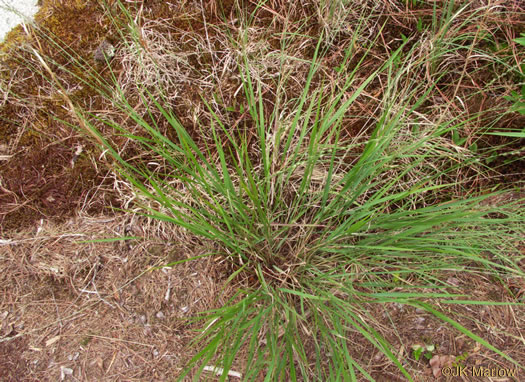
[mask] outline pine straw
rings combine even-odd
[[[186,241],[173,229],[157,235],[148,231],[139,219],[131,223],[128,216],[90,216],[82,215],[62,224],[43,222],[36,233],[28,231],[2,240],[0,247],[0,266],[2,271],[0,278],[2,323],[0,342],[0,354],[4,357],[0,363],[0,380],[60,380],[61,367],[73,369],[74,376],[82,380],[166,380],[178,374],[183,363],[192,352],[184,346],[194,337],[193,326],[184,319],[198,312],[222,305],[230,290],[221,290],[223,276],[211,257],[169,268],[151,270],[156,266],[183,259],[204,250],[204,245]],[[124,234],[142,237],[137,243],[125,242],[83,243],[79,241],[112,237],[120,237]],[[14,362],[18,368],[6,367]]]

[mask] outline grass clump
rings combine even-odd
[[[119,115],[126,115],[126,123],[69,105],[83,126],[114,160],[114,169],[135,188],[139,203],[148,217],[180,226],[193,235],[213,242],[213,252],[231,273],[228,280],[238,290],[223,307],[203,312],[194,318],[203,328],[195,339],[196,352],[179,378],[191,375],[197,381],[210,364],[224,381],[233,368],[242,367],[243,380],[373,380],[367,355],[381,353],[405,378],[412,380],[409,361],[394,347],[381,329],[383,319],[374,315],[373,305],[400,304],[427,312],[515,365],[519,363],[465,327],[440,307],[446,304],[487,304],[444,280],[445,272],[471,273],[496,277],[523,277],[514,243],[523,233],[523,211],[516,200],[500,207],[485,202],[494,195],[453,198],[459,172],[466,168],[482,172],[479,156],[448,138],[474,119],[461,113],[447,117],[425,114],[427,103],[442,76],[439,59],[465,49],[472,36],[447,41],[445,36],[465,7],[456,9],[451,1],[439,21],[434,11],[436,31],[428,40],[400,39],[397,47],[388,49],[385,60],[371,70],[367,64],[377,40],[372,38],[354,59],[354,41],[361,41],[368,19],[354,30],[344,56],[348,65],[329,73],[324,61],[344,22],[344,6],[326,9],[331,18],[337,16],[337,31],[324,32],[312,45],[313,50],[305,76],[293,79],[302,85],[297,95],[286,93],[293,86],[283,63],[287,62],[286,45],[278,55],[283,68],[269,93],[248,40],[249,24],[238,26],[238,35],[228,34],[226,40],[235,48],[244,124],[226,124],[218,104],[202,95],[208,112],[205,122],[196,118],[194,131],[180,122],[167,89],[137,82],[130,99],[115,74],[107,98]],[[373,99],[375,108],[360,135],[348,135],[347,118],[364,99]],[[111,131],[131,142],[142,156],[129,159],[102,131]],[[145,51],[139,32],[123,35],[141,58]],[[369,354],[356,354],[351,345],[358,337]],[[140,28],[128,17],[132,32]],[[169,87],[171,81],[155,73]],[[374,87],[381,87],[376,96],[371,96]],[[417,79],[432,75],[428,82]]]

